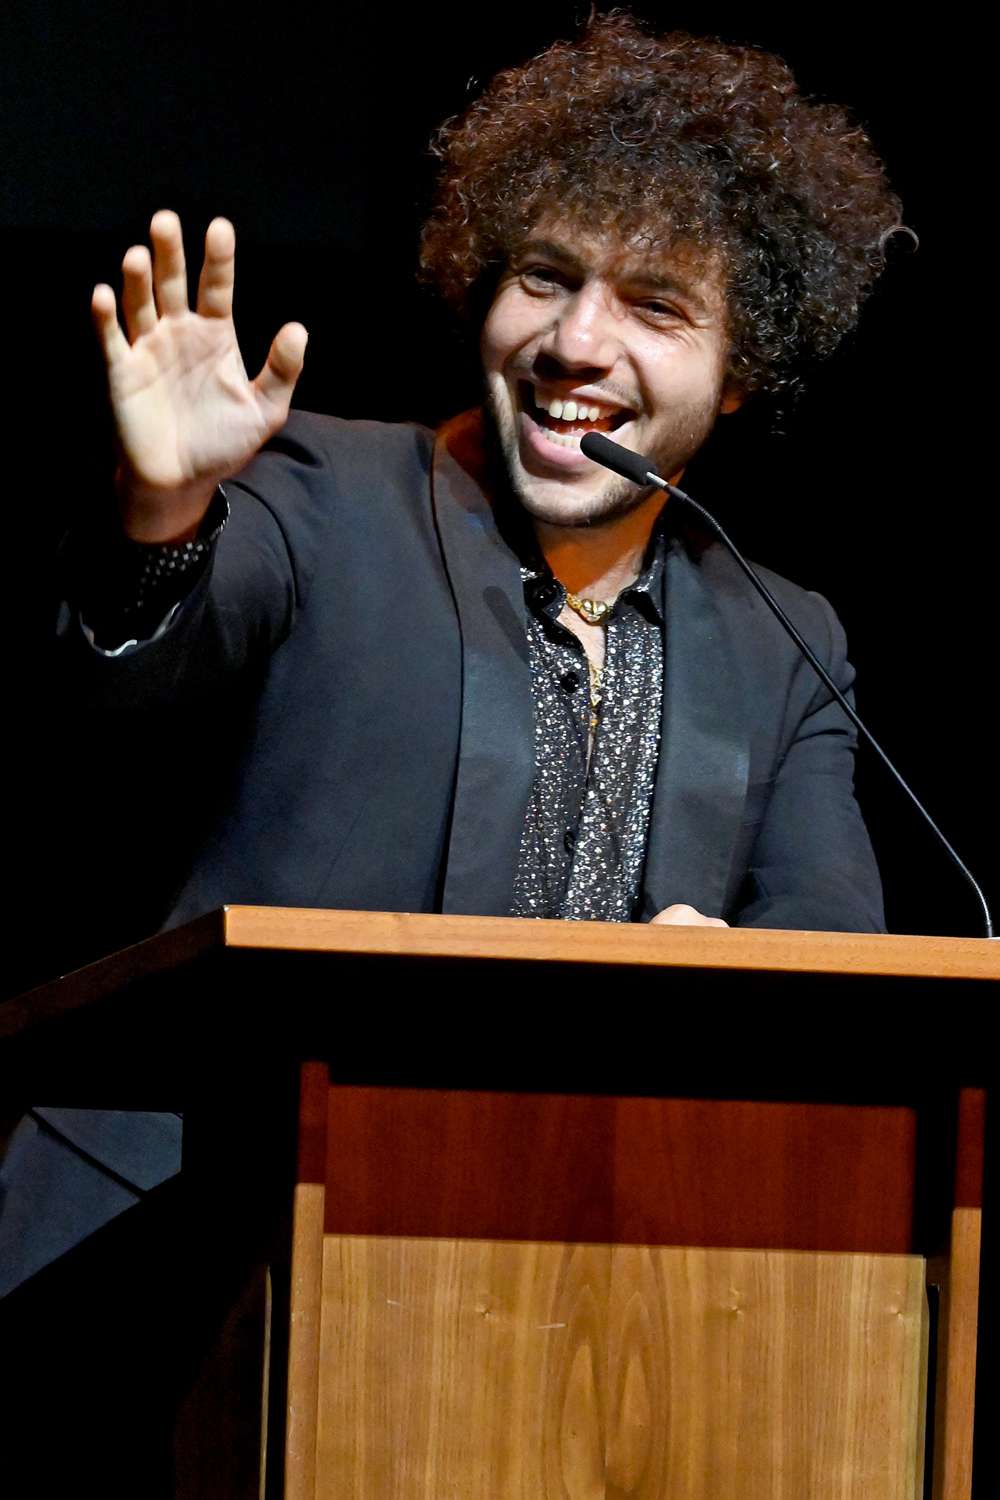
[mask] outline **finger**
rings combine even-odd
[[[697,920],[699,914],[694,908],[686,904],[676,903],[662,910],[651,919],[653,924],[676,925],[689,924],[693,919]]]
[[[308,337],[306,329],[300,323],[290,323],[283,326],[273,340],[265,363],[253,384],[259,396],[269,403],[278,407],[287,407],[304,362],[305,350]]]
[[[158,320],[153,292],[151,255],[145,246],[138,245],[130,248],[123,260],[123,276],[122,305],[129,340],[132,344],[140,337],[154,329]]]
[[[128,343],[118,321],[115,294],[112,288],[106,284],[100,284],[95,287],[92,295],[91,308],[94,325],[106,360],[109,367],[124,354],[128,352]]]
[[[223,218],[215,218],[207,229],[205,242],[205,255],[199,283],[197,311],[207,317],[230,318],[232,313],[235,259],[235,232],[231,223]]]
[[[651,924],[670,925],[692,925],[725,928],[730,925],[721,918],[707,917],[688,904],[677,903],[661,911],[651,919]]]
[[[164,210],[154,215],[149,228],[153,244],[153,281],[157,306],[162,316],[175,315],[188,309],[187,275],[180,221],[175,212]]]

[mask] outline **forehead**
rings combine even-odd
[[[644,232],[625,234],[613,228],[594,230],[568,218],[547,216],[539,219],[514,247],[509,260],[515,265],[533,254],[559,263],[563,268],[582,277],[597,276],[637,290],[662,291],[687,297],[708,313],[718,313],[725,309],[726,285],[721,255],[684,240],[682,236],[656,238]]]

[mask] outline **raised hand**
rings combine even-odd
[[[119,323],[114,290],[104,283],[93,290],[92,312],[107,364],[110,395],[122,454],[119,489],[124,529],[138,541],[167,541],[194,535],[219,481],[238,471],[286,420],[292,393],[303,364],[307,333],[300,323],[285,324],[275,336],[263,367],[253,382],[246,375],[232,319],[236,235],[229,221],[217,217],[209,226],[195,312],[190,309],[180,220],[172,211],[160,211],[151,220],[152,257],[146,246],[132,246],[124,257],[122,302],[125,332]]]

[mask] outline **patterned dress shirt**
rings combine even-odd
[[[619,595],[605,626],[587,627],[607,630],[596,727],[591,744],[591,696],[587,659],[580,641],[557,620],[565,604],[566,590],[543,566],[523,568],[535,728],[535,776],[521,837],[511,915],[625,922],[634,920],[641,888],[660,739],[663,667],[663,622],[656,600],[664,562],[664,540],[658,531],[643,575]]]

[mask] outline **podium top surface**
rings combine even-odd
[[[1000,980],[1000,944],[982,939],[714,928],[509,918],[232,906],[215,915],[222,921],[226,947],[506,961],[752,970],[773,972],[830,973]]]
[[[426,959],[502,966],[508,964],[617,966],[626,968],[977,981],[1000,981],[1000,942],[974,938],[684,927],[276,907],[229,906],[147,940],[6,1002],[0,1009],[0,1037],[16,1035],[34,1023],[110,995],[135,980],[155,976],[192,961],[229,953]]]

